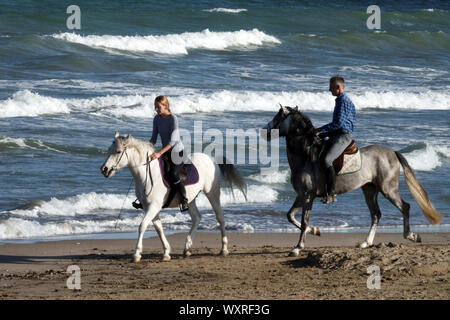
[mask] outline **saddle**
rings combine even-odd
[[[163,156],[158,159],[159,163],[160,171],[163,182],[166,187],[170,189],[168,197],[166,201],[163,206],[163,208],[168,207],[177,193],[176,189],[172,187],[172,182],[168,177],[170,166],[170,161],[165,157]],[[194,164],[190,163],[183,163],[183,166],[179,174],[180,179],[182,180],[185,186],[196,184],[199,180],[199,174],[197,169]]]
[[[351,142],[339,157],[333,161],[333,166],[335,170],[336,174],[342,174],[341,170],[342,171],[348,171],[346,170],[342,170],[344,166],[344,156],[347,155],[355,155],[357,154],[359,150],[354,140],[351,141]]]
[[[190,163],[183,163],[183,166],[179,174],[180,179],[183,181],[185,186],[195,184],[199,181],[199,176],[198,171],[194,164]],[[164,185],[168,188],[172,187],[172,182],[169,180],[168,175],[170,168],[170,164],[169,160],[165,157],[161,157],[157,160],[159,160],[159,164],[160,170]]]
[[[158,159],[160,171],[163,182],[166,187],[170,189],[168,197],[163,206],[163,208],[167,208],[173,200],[177,193],[176,189],[173,187],[172,183],[168,177],[170,167],[170,163],[167,157],[163,156]],[[179,177],[183,181],[185,186],[196,184],[199,180],[199,174],[197,168],[191,163],[184,163],[182,169],[180,170]],[[143,209],[142,204],[136,199],[132,204],[135,209]]]

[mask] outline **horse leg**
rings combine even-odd
[[[309,225],[309,221],[310,213],[312,209],[312,206],[314,198],[312,195],[306,194],[305,194],[303,207],[302,210],[302,219],[300,231],[300,236],[299,241],[296,247],[290,252],[290,256],[298,256],[300,250],[304,248],[304,244],[305,238],[306,233],[312,233],[312,229]]]
[[[301,230],[301,228],[302,224],[295,219],[295,216],[302,207],[303,203],[303,200],[298,195],[294,203],[289,211],[287,215],[288,221],[293,224],[299,229]],[[315,235],[320,236],[320,230],[318,227],[314,227],[310,228],[311,227],[307,228],[307,232],[312,234]],[[296,247],[291,251],[293,256],[297,256],[298,254],[298,248]]]
[[[189,213],[191,217],[192,221],[192,225],[186,239],[184,251],[184,257],[188,257],[192,254],[191,249],[193,242],[194,236],[200,222],[201,218],[201,216],[197,207],[194,199],[189,205]]]
[[[221,255],[226,257],[229,253],[227,248],[228,242],[227,237],[225,231],[225,226],[224,215],[220,202],[220,187],[219,184],[217,188],[212,188],[212,190],[208,193],[206,195],[209,200],[214,211],[216,216],[216,218],[219,223],[221,231],[222,241],[222,248],[220,254]]]
[[[360,248],[366,248],[372,246],[376,231],[377,226],[379,221],[381,217],[381,211],[380,211],[377,199],[379,192],[377,188],[374,184],[370,183],[363,186],[362,188],[365,199],[371,214],[371,226],[366,241],[360,244]]]
[[[290,210],[288,211],[287,218],[289,222],[293,224],[299,229],[301,229],[301,223],[296,220],[295,216],[302,207],[303,200],[298,196]],[[311,227],[313,228],[308,228],[308,233],[319,236],[321,235],[320,230],[318,227]]]
[[[409,216],[410,205],[401,198],[399,194],[398,189],[393,191],[392,191],[384,196],[396,207],[401,211],[403,216],[404,228],[403,237],[406,239],[411,240],[411,241],[420,243],[421,242],[421,238],[419,234],[414,233],[410,231]]]
[[[153,224],[157,233],[159,236],[163,246],[163,254],[162,261],[170,261],[171,258],[170,255],[171,248],[169,243],[163,231],[162,223],[159,217],[159,215],[157,215],[153,220]]]
[[[141,255],[143,247],[142,240],[143,242],[143,237],[148,225],[155,217],[159,212],[162,208],[154,205],[151,205],[146,211],[146,213],[139,227],[139,235],[137,243],[135,252],[133,256],[133,261],[138,263],[141,259]]]
[[[295,216],[300,209],[302,208],[303,200],[298,195],[294,203],[290,209],[287,214],[287,218],[290,223],[291,223],[299,229],[301,229],[301,225],[295,218]]]

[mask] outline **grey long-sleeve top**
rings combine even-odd
[[[162,145],[164,147],[170,144],[174,149],[174,151],[178,152],[183,150],[184,146],[180,138],[178,123],[177,117],[173,114],[165,117],[158,115],[155,116],[153,120],[153,129],[152,136],[150,140],[151,143],[156,144],[158,133],[161,137]]]

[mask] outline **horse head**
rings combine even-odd
[[[114,175],[116,171],[117,171],[128,165],[127,146],[130,139],[130,135],[126,136],[120,136],[117,130],[115,134],[114,140],[108,150],[108,156],[106,160],[100,169],[102,173],[106,178],[110,178]]]
[[[287,136],[289,132],[290,128],[292,124],[291,114],[294,109],[280,105],[280,108],[278,112],[275,116],[267,125],[262,128],[261,137],[266,140],[269,141],[273,139],[272,130],[277,130],[279,134],[274,136]]]
[[[285,137],[292,142],[292,151],[296,153],[300,152],[309,156],[312,162],[317,161],[318,155],[321,144],[321,140],[314,134],[314,127],[310,119],[300,111],[299,112],[298,107],[293,108],[280,105],[280,109],[273,119],[264,127],[261,137],[269,141],[272,139],[272,130],[278,130],[278,135],[281,137]],[[265,130],[267,130],[267,137],[265,134]]]

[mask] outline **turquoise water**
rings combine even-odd
[[[143,139],[151,137],[154,97],[160,94],[167,95],[183,129],[193,132],[194,124],[202,121],[203,130],[218,129],[225,134],[226,129],[259,129],[275,115],[278,104],[297,106],[309,116],[316,126],[331,121],[333,98],[327,91],[329,77],[340,73],[346,80],[346,92],[356,105],[358,118],[355,136],[359,145],[380,144],[401,151],[407,158],[434,204],[444,217],[441,227],[430,227],[401,180],[401,194],[411,205],[411,223],[419,230],[446,232],[449,228],[450,148],[449,138],[450,82],[449,4],[443,1],[379,3],[381,11],[381,30],[366,29],[367,7],[349,0],[332,5],[326,2],[268,1],[251,2],[227,1],[185,3],[146,1],[83,1],[78,4],[81,11],[81,29],[73,31],[66,28],[68,2],[40,1],[3,1],[0,15],[0,239],[67,237],[99,237],[103,234],[135,232],[143,215],[131,207],[132,194],[126,197],[131,177],[126,169],[110,180],[104,179],[99,170],[116,130]],[[284,142],[280,141],[280,169],[267,176],[259,173],[259,165],[246,163],[238,166],[249,185],[249,203],[240,198],[234,199],[226,189],[223,200],[228,230],[240,232],[296,232],[284,216],[294,200],[285,153]],[[339,197],[338,203],[327,206],[315,204],[311,218],[312,223],[330,232],[344,232],[353,228],[366,228],[371,220],[360,189]],[[160,213],[166,230],[173,232],[188,230],[191,219],[173,209]],[[402,225],[402,215],[384,199],[379,199],[383,215],[381,222],[389,231]],[[204,197],[198,200],[203,215],[200,230],[217,230],[214,216]],[[122,216],[117,228],[113,228],[120,211]]]

